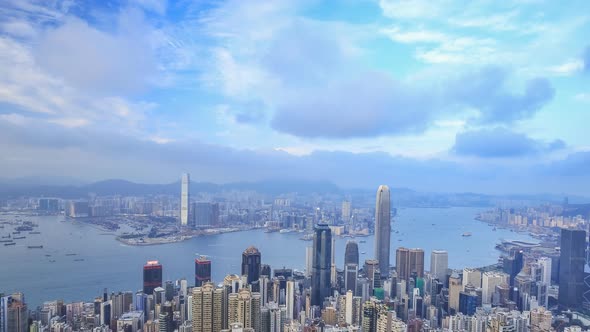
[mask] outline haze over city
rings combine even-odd
[[[373,188],[383,183],[425,191],[503,193],[563,193],[588,195],[590,156],[587,124],[590,120],[590,63],[588,2],[510,1],[270,1],[164,1],[160,0],[100,1],[12,1],[0,3],[0,178],[59,177],[85,183],[115,177],[143,183],[170,183],[183,171],[192,172],[194,180],[220,183],[288,178],[330,181],[344,188]]]

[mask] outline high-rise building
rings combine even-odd
[[[211,261],[205,257],[201,256],[195,260],[195,287],[200,287],[206,282],[211,281]]]
[[[228,316],[228,324],[237,323],[241,323],[246,328],[253,328],[255,325],[260,323],[260,298],[259,293],[252,293],[249,289],[243,288],[237,293],[233,293],[229,295]],[[258,302],[253,301],[254,296],[258,298]],[[253,307],[259,306],[257,312],[255,307],[253,311]],[[256,312],[259,314],[256,318]]]
[[[542,268],[542,274],[541,281],[546,284],[549,285],[551,284],[552,264],[552,262],[551,258],[547,257],[542,257],[537,260],[539,264]]]
[[[481,282],[482,276],[481,271],[478,269],[468,268],[464,268],[463,273],[463,279],[462,281],[464,289],[467,284],[471,284],[474,288],[481,288],[482,280]]]
[[[190,199],[190,195],[189,191],[190,185],[190,175],[187,173],[183,173],[181,180],[181,193],[180,216],[180,222],[181,226],[188,226],[189,215],[190,213],[189,209]]]
[[[174,332],[174,315],[173,308],[171,302],[167,301],[161,305],[158,321],[159,321],[159,332]]]
[[[195,228],[205,228],[219,225],[219,203],[200,202],[196,202],[192,204],[192,210],[193,224]]]
[[[578,308],[582,305],[584,289],[584,271],[586,243],[586,232],[583,230],[565,229],[561,229],[560,263],[559,266],[559,283],[558,302],[560,306],[567,308]]]
[[[144,265],[143,270],[143,292],[146,294],[152,294],[155,288],[162,286],[162,271],[163,269],[161,264],[156,260],[152,260],[154,261],[149,261]]]
[[[215,288],[213,284],[209,282],[205,282],[202,286],[193,288],[192,291],[192,327],[193,331],[211,332],[220,331],[222,328],[222,323],[223,319],[222,315],[223,297],[223,288]]]
[[[356,293],[356,289],[358,274],[358,266],[355,264],[346,264],[345,267],[344,275],[345,281],[345,290],[347,291],[351,291],[354,293],[352,294]]]
[[[449,308],[453,309],[457,312],[459,309],[460,293],[463,289],[461,279],[457,272],[453,272],[449,279]]]
[[[509,275],[505,273],[492,271],[488,271],[483,273],[482,278],[482,304],[492,304],[492,297],[496,289],[495,287],[505,283],[508,284],[509,280]]]
[[[358,245],[356,241],[347,241],[345,249],[345,258],[344,265],[350,264],[354,264],[359,265],[359,252]]]
[[[314,228],[313,249],[313,261],[311,281],[311,305],[322,306],[325,298],[330,296],[331,284],[331,276],[332,236],[330,228],[327,224],[319,224]]]
[[[431,252],[430,273],[431,275],[436,278],[440,281],[444,283],[446,282],[446,279],[448,267],[448,252],[445,250],[434,250]]]
[[[375,222],[375,253],[374,258],[379,261],[379,266],[381,274],[385,276],[389,275],[390,253],[391,220],[390,211],[391,210],[390,203],[390,192],[388,186],[384,185],[380,185],[377,191],[376,199]]]
[[[307,246],[306,249],[306,266],[305,273],[306,277],[311,277],[312,273],[313,265],[313,247],[311,246]]]
[[[261,254],[259,250],[254,246],[250,246],[243,252],[242,257],[242,267],[241,274],[247,276],[247,281],[248,285],[251,285],[257,283],[260,277],[261,263]]]
[[[15,293],[15,294],[0,297],[0,332],[29,332],[28,319],[28,310],[24,300],[24,295],[21,293]]]
[[[410,249],[401,247],[396,250],[396,267],[398,278],[404,280],[408,281],[413,273],[418,277],[423,278],[424,274],[424,253],[423,249],[418,248]]]
[[[286,298],[285,301],[287,312],[287,319],[292,320],[295,316],[296,318],[295,307],[295,290],[296,286],[295,281],[289,279],[286,283],[286,290],[285,294]]]
[[[342,221],[346,224],[348,224],[350,222],[351,218],[351,202],[348,200],[346,200],[342,202],[341,212],[342,216]]]
[[[547,310],[543,307],[538,307],[531,310],[530,315],[530,332],[548,332],[552,331],[552,315],[551,311]]]

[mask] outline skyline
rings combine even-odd
[[[220,183],[287,178],[330,181],[344,188],[372,188],[384,183],[430,192],[531,193],[590,195],[590,147],[585,125],[590,121],[590,45],[586,37],[590,32],[589,3],[575,0],[566,6],[545,1],[469,2],[346,1],[328,4],[320,1],[278,1],[271,4],[239,1],[199,2],[130,0],[123,2],[57,2],[50,4],[25,1],[5,1],[0,6],[0,177],[69,176],[88,182],[110,178],[124,178],[135,182],[162,183],[175,181],[182,172],[190,172],[196,180]]]

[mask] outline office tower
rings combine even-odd
[[[538,307],[531,310],[530,315],[530,332],[548,332],[552,331],[552,312],[547,310],[543,307]]]
[[[172,301],[175,292],[174,283],[171,281],[166,281],[164,286],[165,292],[165,300],[168,301]]]
[[[331,285],[336,286],[337,286],[337,274],[335,260],[335,242],[336,238],[332,236],[331,247],[331,268],[330,273],[331,281]]]
[[[187,173],[183,173],[181,180],[181,193],[180,222],[181,226],[188,226],[188,223],[190,211],[189,212],[190,196],[189,190],[190,184],[190,175]]]
[[[294,281],[289,279],[286,283],[286,299],[285,301],[287,313],[287,319],[290,320],[294,319],[297,315],[295,312],[295,289],[296,285]]]
[[[313,249],[313,261],[311,283],[311,304],[317,306],[323,306],[324,299],[330,295],[331,291],[331,266],[332,236],[330,228],[327,224],[319,224],[314,228]]]
[[[222,328],[222,323],[223,319],[222,315],[223,289],[214,287],[213,283],[207,282],[202,285],[203,286],[192,288],[192,325],[193,331],[211,332],[220,331]]]
[[[376,260],[372,259],[366,259],[364,265],[364,271],[367,278],[370,282],[371,286],[375,279],[375,275],[379,268],[380,264],[381,263]],[[372,285],[371,287],[372,290]]]
[[[24,296],[21,292],[6,296],[0,296],[0,332],[29,332],[28,319],[28,309],[24,299]]]
[[[312,273],[313,265],[313,247],[311,246],[307,246],[306,249],[306,263],[305,276],[307,277],[311,277]]]
[[[582,297],[584,290],[584,271],[586,243],[586,232],[583,230],[565,229],[561,229],[561,246],[559,272],[559,285],[558,302],[560,306],[567,308],[577,308],[581,306],[583,298]]]
[[[260,270],[260,274],[261,276],[264,275],[269,277],[270,279],[271,273],[271,269],[270,265],[266,264],[261,264]]]
[[[551,258],[546,257],[542,257],[537,260],[539,264],[542,268],[542,275],[541,280],[542,282],[548,284],[546,285],[551,285],[552,262]]]
[[[448,267],[448,252],[445,250],[432,250],[431,255],[430,274],[441,282],[446,283],[446,279]]]
[[[143,271],[143,292],[146,294],[152,294],[155,288],[162,286],[162,271],[163,269],[161,264],[156,260],[152,261],[148,261],[145,266],[144,264]]]
[[[261,310],[262,304],[261,297],[260,293],[256,292],[252,292],[254,293],[251,293],[251,327],[253,330],[253,332],[257,331],[261,331]]]
[[[478,303],[478,298],[477,294],[473,291],[461,291],[459,294],[459,303],[458,312],[459,312],[465,315],[471,316],[475,314]]]
[[[408,281],[414,272],[417,277],[423,278],[424,274],[424,253],[423,249],[416,248],[412,249],[401,247],[396,250],[396,267],[398,278]]]
[[[167,300],[161,307],[160,312],[158,317],[159,325],[159,332],[174,332],[175,328],[174,323],[174,314],[172,304]]]
[[[512,286],[514,286],[514,279],[516,276],[522,269],[524,265],[524,261],[523,252],[520,250],[512,251],[509,257],[504,257],[503,262],[503,271],[508,274],[510,278],[508,283]]]
[[[350,222],[351,218],[351,202],[347,200],[346,200],[342,202],[341,212],[342,216],[342,220],[344,224],[348,224]]]
[[[345,276],[345,290],[347,291],[351,291],[356,294],[356,283],[358,276],[358,266],[355,264],[346,264],[344,274],[345,272],[344,278]]]
[[[205,228],[219,225],[219,203],[200,202],[192,203],[192,210],[193,224],[195,228]]]
[[[357,242],[350,240],[352,241],[347,241],[345,249],[345,258],[344,265],[350,264],[354,264],[359,265],[359,251]]]
[[[211,282],[211,261],[205,257],[201,256],[195,260],[195,287],[200,287],[206,282]]]
[[[449,308],[453,309],[457,312],[459,309],[459,301],[460,293],[463,289],[461,279],[458,273],[454,271],[451,275],[449,279]]]
[[[492,296],[496,290],[496,286],[509,282],[509,274],[499,272],[489,271],[483,273],[482,278],[482,304],[492,304]]]
[[[388,186],[382,185],[377,189],[375,219],[375,253],[374,257],[379,263],[380,272],[385,276],[389,275],[390,252],[391,218],[390,217],[390,192]]]
[[[468,268],[464,268],[463,273],[463,287],[464,289],[467,284],[471,284],[474,288],[481,288],[481,281],[482,275],[480,270],[478,269]]]
[[[261,254],[257,248],[253,246],[250,246],[243,252],[242,257],[242,275],[247,275],[247,284],[252,285],[253,283],[257,283],[260,277],[261,263]]]

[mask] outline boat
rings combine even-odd
[[[35,231],[31,231],[33,232],[29,232],[29,234],[41,234],[41,232]]]
[[[18,237],[13,237],[13,239],[16,239],[14,240],[19,239],[24,239],[27,237],[25,236],[20,236]]]
[[[78,254],[74,253],[70,253],[66,254],[66,256],[75,256]]]
[[[20,231],[16,231],[12,232],[12,234],[17,235],[21,233]]]
[[[363,254],[363,255],[367,253],[363,251],[363,252],[360,253]]]
[[[11,246],[17,244],[13,242],[9,243],[6,243],[3,245],[7,246]]]
[[[278,232],[282,234],[289,233],[293,232],[293,230],[289,229],[282,229]]]
[[[27,247],[30,249],[42,249],[43,247],[43,245],[32,245],[31,247],[31,245]]]
[[[358,242],[362,243],[366,243],[366,240],[361,240]]]
[[[46,257],[51,257],[51,255],[49,254],[45,254]]]
[[[13,239],[8,239],[10,240],[0,240],[0,244],[1,243],[14,242],[11,240]]]
[[[84,259],[76,259],[73,261],[84,261]]]
[[[472,233],[470,232],[466,232],[462,234],[463,237],[467,237],[472,236]]]
[[[57,261],[55,260],[49,260],[49,262],[53,263]]]

